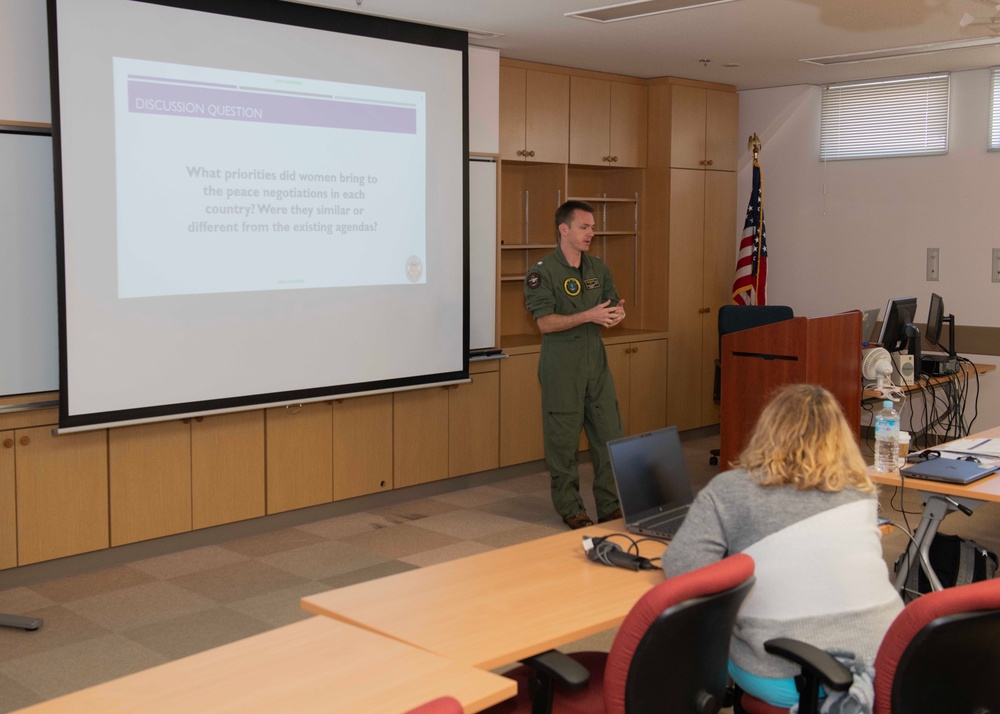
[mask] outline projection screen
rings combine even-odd
[[[61,431],[458,381],[468,374],[467,37],[465,33],[275,0],[229,1],[49,0],[60,313]]]

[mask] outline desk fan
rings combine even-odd
[[[890,378],[893,371],[892,361],[889,352],[881,347],[874,347],[863,350],[862,373],[862,378],[870,382],[865,385],[865,389],[872,389],[880,392],[883,399],[898,401],[902,396],[902,389],[894,385]]]

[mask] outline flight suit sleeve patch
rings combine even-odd
[[[599,278],[595,277],[592,277],[585,279],[585,286],[587,290],[597,289],[601,287],[601,283]]]
[[[527,287],[533,290],[539,288],[542,282],[540,274],[536,271],[531,271],[533,272],[528,273],[525,279]]]

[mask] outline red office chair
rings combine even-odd
[[[753,561],[748,555],[737,554],[707,567],[658,583],[632,607],[615,638],[610,653],[586,652],[567,655],[553,651],[525,661],[526,665],[505,674],[518,681],[518,696],[487,711],[492,714],[553,712],[557,714],[642,714],[649,712],[680,714],[715,714],[722,707],[728,683],[727,666],[729,643],[737,611],[753,584]],[[577,667],[577,677],[561,677],[562,666]],[[554,686],[553,679],[558,679],[561,686]],[[565,685],[578,688],[572,692]]]
[[[931,712],[946,712],[950,714],[979,714],[1000,713],[1000,691],[995,682],[1000,656],[1000,579],[993,579],[926,594],[909,603],[893,622],[881,644],[875,660],[875,699],[874,714],[927,714]],[[826,652],[806,647],[814,651],[793,661],[803,665],[802,676],[807,688],[818,678],[812,662],[835,661]],[[768,705],[743,693],[734,711],[749,714],[787,714],[787,710]],[[800,700],[800,712],[817,711],[814,697],[804,695]],[[790,641],[778,644],[773,653],[780,654]]]
[[[463,707],[457,699],[449,696],[434,699],[408,711],[404,714],[463,714]]]

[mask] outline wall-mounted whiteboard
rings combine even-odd
[[[469,163],[470,280],[470,350],[496,347],[496,295],[497,207],[496,203],[497,185],[497,163],[495,159],[472,157]]]
[[[53,184],[52,177],[52,142],[48,136],[0,132],[0,395],[7,395],[51,391],[59,389],[58,332]]]

